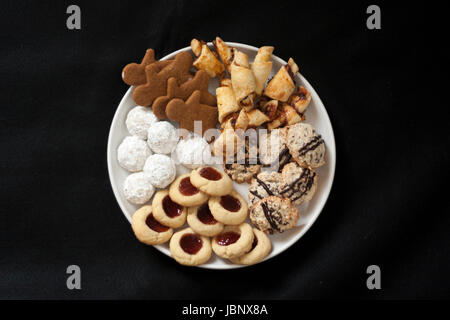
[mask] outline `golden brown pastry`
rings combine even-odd
[[[266,116],[263,112],[258,109],[255,109],[248,112],[247,111],[248,120],[249,118],[248,127],[255,127],[259,126],[268,121],[269,121],[269,117]]]
[[[243,109],[242,108],[235,122],[235,129],[241,129],[245,131],[249,125],[249,121],[248,113]]]
[[[209,48],[205,42],[200,41],[196,39],[192,39],[191,44],[191,48],[194,53],[197,57],[193,64],[196,69],[200,70],[204,70],[208,73],[210,77],[214,77],[218,76],[219,77],[223,76],[225,68],[223,64],[219,60],[216,56]]]
[[[273,62],[269,61],[272,53],[275,47],[268,46],[264,46],[259,48],[258,52],[251,66],[256,82],[256,86],[255,90],[256,94],[261,95],[264,88],[265,83],[270,75],[272,67],[272,63]]]
[[[238,105],[243,108],[249,109],[253,108],[253,101],[256,95],[255,88],[256,90],[256,83],[255,78],[251,69],[249,68],[248,57],[245,53],[235,50],[234,60],[231,66],[231,79],[233,88],[236,98]]]
[[[311,100],[311,96],[309,92],[306,88],[302,86],[298,86],[297,90],[292,95],[289,99],[288,101],[291,106],[294,107],[299,114],[303,115],[307,108]]]
[[[277,117],[267,124],[267,126],[268,130],[272,130],[279,127],[295,124],[302,121],[303,117],[298,114],[294,108],[286,103],[285,103],[278,109],[277,113]]]
[[[295,88],[295,76],[299,70],[298,67],[291,57],[288,62],[285,66],[281,67],[277,73],[272,80],[270,80],[265,90],[264,91],[264,95],[277,100],[284,102],[286,102]]]
[[[212,41],[220,58],[224,64],[228,72],[232,72],[230,68],[233,61],[234,55],[234,48],[228,46],[220,37],[216,37],[216,39]]]
[[[216,89],[216,93],[218,112],[218,119],[220,123],[223,123],[226,117],[231,114],[240,110],[240,108],[237,103],[235,95],[232,87],[227,86],[221,86]],[[224,82],[225,85],[228,83]]]

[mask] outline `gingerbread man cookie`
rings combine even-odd
[[[188,99],[186,102],[181,99],[174,99],[169,102],[166,108],[167,117],[171,120],[179,123],[179,127],[190,131],[194,131],[194,121],[201,121],[202,136],[206,130],[216,127],[218,112],[216,107],[200,103],[202,93],[200,90],[196,90]]]
[[[186,82],[179,86],[177,79],[172,77],[168,79],[167,86],[167,95],[159,97],[153,102],[152,108],[155,115],[160,119],[167,119],[166,110],[167,105],[172,99],[177,98],[184,100],[188,99],[191,94],[196,90],[201,90],[201,95],[200,102],[209,105],[216,105],[216,99],[213,95],[208,92],[208,89],[210,78],[206,71],[201,70],[196,73],[194,78]]]
[[[146,83],[138,86],[133,93],[133,98],[137,105],[146,106],[151,106],[154,100],[158,97],[166,95],[167,85],[167,80],[171,77],[178,79],[179,83],[183,83],[192,78],[192,76],[189,72],[192,65],[192,56],[187,52],[182,52],[177,54],[173,62],[165,67],[161,70],[154,64],[147,65],[145,68],[146,78]]]
[[[146,78],[145,69],[146,65],[155,64],[158,70],[159,71],[169,64],[173,62],[173,60],[169,60],[157,61],[155,59],[155,54],[153,49],[147,49],[146,53],[140,64],[136,63],[130,63],[125,66],[122,72],[122,77],[124,82],[129,85],[140,85],[146,83]]]

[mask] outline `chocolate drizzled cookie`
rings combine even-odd
[[[291,200],[293,204],[298,205],[306,201],[311,200],[316,190],[318,181],[318,177],[317,173],[313,170],[309,168],[304,168],[300,167],[297,163],[290,163],[284,167],[282,173],[282,181],[280,185],[280,195]]]
[[[277,197],[278,196],[270,196],[255,203],[250,209],[250,219],[255,226],[260,230],[271,234],[275,232],[282,232],[295,226],[299,216],[299,212],[289,199]]]
[[[287,146],[293,159],[300,165],[303,167],[307,167],[316,168],[322,166],[325,162],[325,143],[321,136],[317,134],[315,130],[311,125],[303,123],[299,123],[289,127],[287,137]]]
[[[280,188],[281,180],[281,174],[277,172],[269,172],[265,171],[260,173],[253,178],[249,187],[249,193],[248,195],[250,203],[254,204],[258,201],[270,196],[278,196]]]

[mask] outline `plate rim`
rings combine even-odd
[[[330,181],[325,187],[324,193],[326,193],[326,197],[319,204],[316,216],[311,217],[310,221],[290,240],[290,244],[280,250],[277,254],[267,257],[257,264],[267,261],[279,255],[294,245],[312,226],[316,221],[322,212],[327,202],[333,186],[334,182],[336,167],[336,151],[334,130],[329,116],[325,106],[314,88],[304,76],[299,71],[298,75],[303,83],[307,85],[311,90],[311,94],[317,106],[323,110],[325,116],[325,120],[331,129],[331,141],[327,141],[327,149],[333,152],[328,152],[331,160],[328,164],[330,167]],[[116,151],[112,149],[112,141],[113,129],[118,121],[118,115],[121,105],[125,103],[132,91],[134,86],[130,86],[121,99],[115,111],[110,127],[107,144],[107,155],[106,153],[109,180],[112,188],[115,199],[127,221],[131,224],[131,219],[126,212],[120,201],[120,193],[119,188],[113,180],[112,165],[112,157],[109,157]],[[229,270],[247,267],[251,267],[252,265],[225,264],[223,265],[200,265],[196,267],[214,270]],[[227,45],[238,48],[257,51],[259,48],[250,45],[234,42],[226,42]],[[169,53],[159,60],[165,60],[181,52],[191,50],[190,45]],[[283,65],[288,62],[273,54],[272,59]],[[157,246],[151,246],[167,256],[169,256]],[[207,45],[212,47],[212,42],[208,42]]]

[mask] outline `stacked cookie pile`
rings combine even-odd
[[[300,123],[280,129],[276,129],[261,138],[260,145],[260,156],[261,162],[277,170],[264,171],[253,177],[249,189],[249,199],[252,206],[250,210],[250,218],[253,224],[263,231],[271,233],[275,232],[282,232],[296,225],[299,213],[296,207],[307,201],[311,200],[317,188],[318,180],[318,174],[314,169],[322,166],[325,162],[325,145],[323,140],[311,125],[303,123]]]
[[[246,200],[238,193],[234,191],[231,179],[225,174],[212,167],[207,166],[195,169],[190,173],[179,176],[170,186],[169,190],[160,190],[155,194],[152,204],[143,206],[132,217],[132,227],[136,236],[141,242],[150,245],[162,244],[170,240],[170,250],[173,258],[178,262],[184,265],[198,265],[207,262],[214,251],[218,256],[240,264],[254,264],[265,258],[271,250],[271,244],[269,238],[262,232],[244,222],[248,214],[248,206]],[[174,229],[183,226],[187,220],[188,227],[174,233]]]
[[[148,49],[140,64],[135,63],[131,63],[125,66],[122,73],[122,77],[125,83],[136,86],[133,92],[133,98],[136,104],[151,109],[158,119],[168,119],[178,123],[180,128],[193,131],[195,121],[202,121],[202,133],[208,129],[216,127],[217,119],[216,97],[208,92],[210,77],[206,71],[200,70],[194,74],[191,72],[192,66],[192,57],[190,53],[186,52],[182,52],[176,55],[174,60],[156,61],[154,57],[154,49]]]

